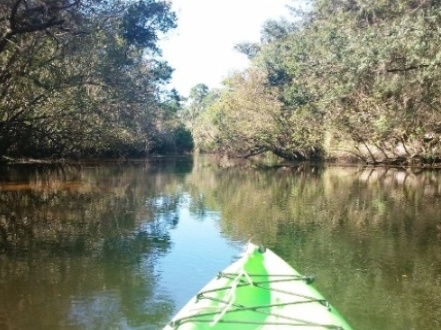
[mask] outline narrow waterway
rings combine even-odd
[[[0,329],[159,329],[215,274],[237,258],[245,242],[250,239],[271,248],[301,273],[317,275],[315,286],[340,311],[356,330],[432,330],[441,329],[441,171],[304,166],[262,169],[236,167],[222,168],[204,158],[179,158],[120,164],[98,164],[86,166],[13,166],[0,169]]]

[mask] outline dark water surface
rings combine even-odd
[[[221,168],[202,158],[152,161],[127,164],[52,167],[48,166],[9,167],[0,170],[0,329],[161,329],[174,314],[206,282],[238,256],[244,243],[250,238],[271,248],[303,274],[317,274],[316,286],[357,330],[382,330],[441,329],[441,172],[329,167],[303,167],[268,169]]]

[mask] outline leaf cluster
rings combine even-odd
[[[236,48],[252,59],[251,68],[242,74],[242,80],[233,76],[226,82],[224,95],[213,108],[217,116],[222,115],[224,126],[215,121],[204,123],[223,136],[224,146],[218,149],[213,145],[212,151],[224,151],[227,144],[234,155],[247,156],[250,150],[269,151],[286,159],[338,158],[347,157],[375,163],[388,162],[441,161],[440,67],[441,51],[439,44],[441,17],[441,5],[438,1],[422,0],[343,1],[335,0],[316,0],[311,3],[310,9],[294,19],[290,26],[284,21],[267,23],[263,31],[261,44],[241,44]],[[261,126],[267,127],[262,134]],[[249,72],[259,72],[258,76]],[[231,135],[232,129],[238,133]]]
[[[60,157],[141,156],[156,151],[159,144],[164,151],[164,142],[157,137],[167,137],[166,150],[172,151],[177,147],[172,132],[179,127],[176,116],[172,116],[161,86],[170,79],[172,69],[161,59],[157,45],[158,35],[176,27],[176,18],[168,2],[152,0],[145,1],[57,0],[44,1],[7,0],[0,3],[0,156],[17,157]]]

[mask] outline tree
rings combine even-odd
[[[85,154],[118,155],[131,153],[142,154],[151,151],[150,143],[158,125],[158,113],[163,110],[159,98],[160,88],[170,77],[172,70],[165,62],[160,60],[157,45],[158,35],[175,27],[175,14],[170,11],[170,4],[163,1],[114,1],[107,3],[97,0],[63,0],[41,1],[6,0],[0,7],[0,155],[21,156],[60,156]]]
[[[285,19],[278,20],[267,20],[263,25],[261,31],[261,35],[260,40],[263,45],[283,40],[295,29],[295,26],[290,22]]]
[[[256,43],[245,42],[237,44],[234,47],[235,50],[247,56],[248,59],[251,60],[255,58],[258,54],[261,48],[260,44]]]
[[[183,119],[188,123],[188,126],[193,136],[195,123],[198,116],[205,110],[206,106],[206,102],[205,98],[209,93],[209,87],[203,83],[199,83],[191,88],[188,99],[188,104],[185,108],[182,114]]]
[[[439,158],[440,147],[436,132],[440,121],[439,110],[438,83],[440,79],[437,68],[439,64],[440,48],[436,42],[438,25],[441,20],[439,4],[434,1],[403,1],[398,0],[377,2],[366,4],[361,1],[352,1],[348,6],[338,2],[318,1],[310,31],[316,30],[315,35],[309,34],[324,47],[315,57],[319,60],[316,67],[321,69],[320,75],[325,78],[320,85],[316,83],[314,89],[326,96],[327,120],[337,134],[333,146],[338,145],[345,140],[346,147],[365,161],[374,162],[409,162],[416,156],[429,160]],[[428,134],[436,138],[427,139]]]
[[[417,159],[423,162],[441,162],[441,119],[440,82],[441,48],[437,42],[441,20],[441,9],[438,1],[389,0],[372,2],[361,0],[316,0],[296,23],[269,22],[264,26],[260,44],[241,44],[235,47],[252,59],[251,69],[231,78],[218,102],[211,106],[213,131],[218,133],[218,151],[232,150],[238,156],[245,156],[257,150],[267,150],[287,159],[300,159],[344,157],[356,157],[366,162],[409,163]],[[269,99],[277,100],[278,105],[271,109],[266,106],[259,107]],[[266,126],[263,135],[261,119],[274,124]]]
[[[127,42],[141,48],[146,48],[155,52],[159,52],[157,45],[158,37],[158,33],[164,33],[171,29],[176,27],[176,17],[175,13],[171,11],[171,4],[168,2],[153,0],[141,0],[134,3],[129,6],[122,20],[121,27],[122,35]]]

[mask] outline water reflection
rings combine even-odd
[[[165,163],[161,165],[144,164],[117,166],[94,166],[89,168],[67,167],[47,167],[27,169],[15,168],[3,174],[0,190],[0,329],[132,329],[141,327],[155,329],[167,322],[174,308],[172,299],[166,295],[156,294],[155,289],[158,275],[157,260],[167,253],[171,245],[168,227],[176,225],[176,219],[156,217],[157,210],[145,201],[164,193],[169,181],[181,180],[183,171],[179,163]],[[171,204],[168,210],[169,215],[178,206]],[[186,160],[184,168],[191,169]]]
[[[160,329],[183,304],[210,278],[235,258],[242,243],[250,238],[273,249],[301,272],[317,274],[317,286],[357,329],[441,329],[441,174],[436,171],[419,172],[397,169],[369,169],[307,166],[270,169],[253,169],[241,167],[221,168],[203,158],[184,159],[117,165],[12,168],[0,170],[0,329]]]
[[[438,329],[441,321],[440,311],[441,303],[441,201],[439,197],[441,178],[438,172],[414,173],[400,170],[341,168],[305,170],[300,173],[289,169],[253,173],[254,180],[242,180],[241,188],[230,193],[227,200],[223,201],[222,223],[224,228],[234,235],[246,234],[260,239],[303,272],[319,274],[317,286],[330,298],[357,329]],[[225,183],[225,190],[234,181],[241,180],[237,177]]]

